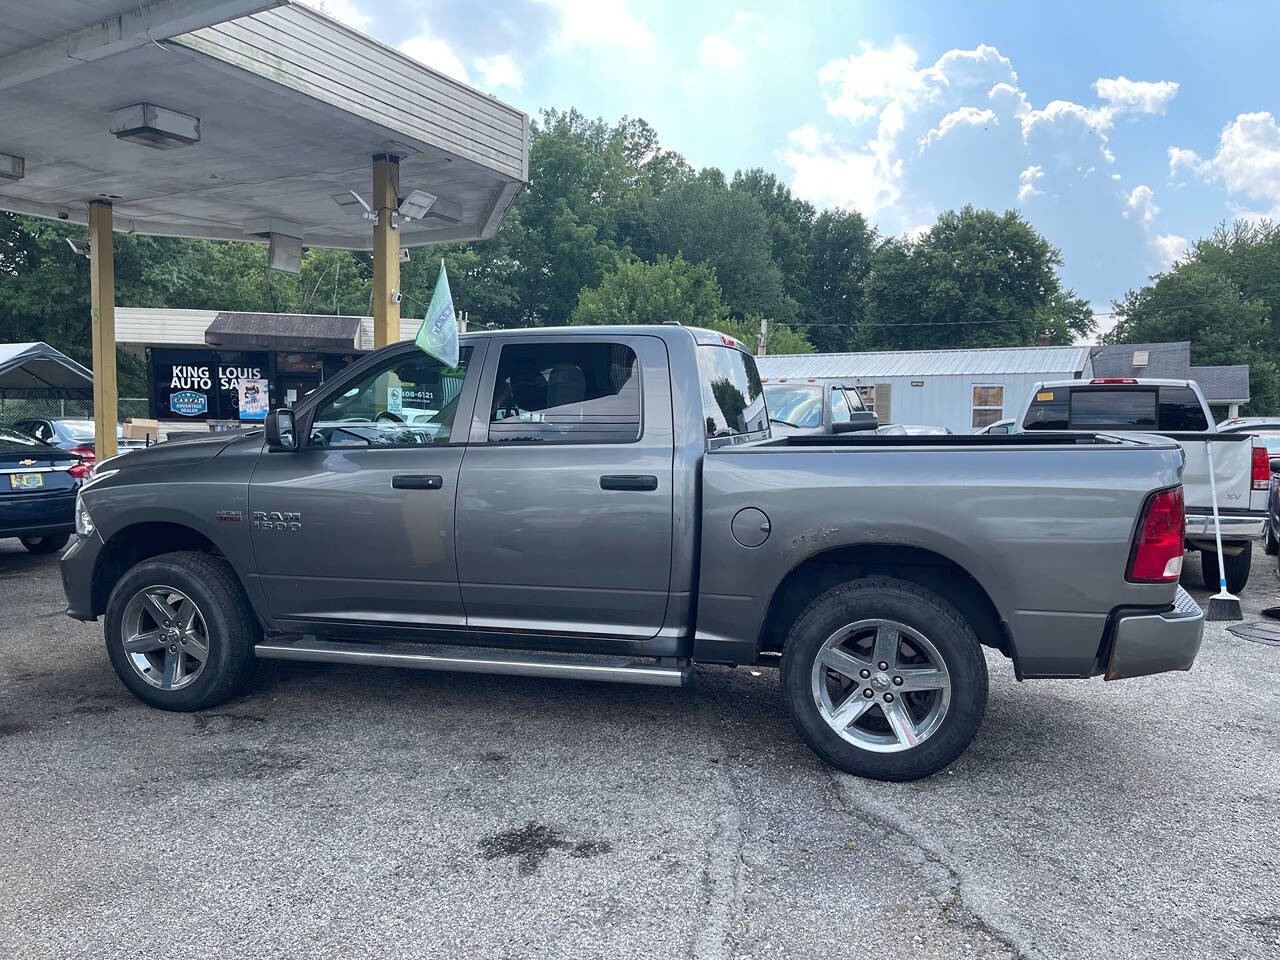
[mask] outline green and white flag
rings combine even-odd
[[[443,258],[438,280],[423,323],[415,339],[415,344],[429,355],[438,359],[447,367],[457,367],[459,359],[459,344],[456,318]]]

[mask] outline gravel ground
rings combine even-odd
[[[115,681],[96,626],[65,619],[54,559],[29,556],[13,541],[0,541],[0,958],[363,957],[842,957],[881,953],[923,957],[1276,957],[1280,946],[1280,837],[1275,810],[1280,793],[1280,648],[1244,640],[1210,624],[1195,671],[1104,685],[1100,680],[1015,683],[1007,662],[994,655],[988,718],[969,752],[947,772],[913,785],[874,784],[832,772],[796,740],[779,702],[776,673],[703,668],[689,691],[265,661],[248,695],[202,715],[165,714],[142,707]],[[1245,616],[1280,601],[1273,561],[1258,551]]]

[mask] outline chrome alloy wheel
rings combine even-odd
[[[165,585],[152,585],[138,590],[126,605],[122,617],[123,648],[130,665],[147,683],[167,691],[185,688],[195,681],[203,671],[209,656],[209,636],[204,618],[194,601],[179,589]]]
[[[894,620],[866,619],[841,627],[824,642],[812,666],[811,677],[813,695],[821,717],[840,737],[862,749],[882,753],[900,752],[917,746],[937,731],[949,710],[952,684],[947,666],[937,648],[916,629]]]

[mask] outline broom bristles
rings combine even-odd
[[[1209,621],[1240,621],[1244,619],[1241,610],[1241,605],[1239,599],[1231,595],[1218,594],[1210,597],[1205,619]]]

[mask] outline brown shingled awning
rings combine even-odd
[[[236,349],[260,349],[302,351],[329,351],[352,352],[358,349],[360,317],[221,312],[217,315],[205,332],[205,342],[214,346]]]

